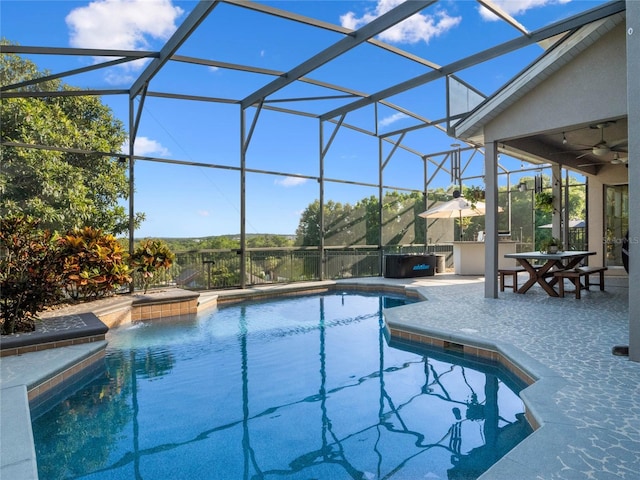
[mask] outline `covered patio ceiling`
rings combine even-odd
[[[606,165],[627,164],[628,148],[627,117],[620,117],[611,119],[600,119],[592,123],[567,126],[563,128],[540,133],[517,139],[504,141],[502,146],[503,150],[517,157],[524,158],[533,163],[558,163],[573,170],[589,174],[595,174]]]

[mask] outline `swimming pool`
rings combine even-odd
[[[188,319],[141,323],[111,331],[104,371],[75,393],[43,413],[34,412],[33,426],[40,479],[77,478],[100,479],[355,479],[476,478],[530,432],[514,381],[488,365],[466,362],[444,352],[404,343],[390,348],[386,337],[381,310],[403,304],[407,299],[389,294],[359,294],[346,292],[283,299],[225,307]]]

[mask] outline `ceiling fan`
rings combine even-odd
[[[615,153],[622,152],[626,153],[625,149],[621,147],[628,143],[626,139],[616,142],[608,143],[604,138],[604,129],[615,123],[612,121],[611,121],[590,125],[590,129],[600,129],[601,133],[601,138],[599,142],[594,145],[573,151],[583,151],[584,153],[575,158],[578,159],[590,154],[601,157],[613,152]],[[609,162],[613,163],[614,160],[620,160],[621,157],[615,154],[614,158]],[[622,163],[621,161],[617,161],[616,163]]]
[[[616,151],[612,159],[592,162],[578,165],[578,167],[585,167],[597,165],[608,164],[614,164],[612,165],[623,164],[628,167],[628,157],[624,157],[620,155],[620,153]],[[580,158],[582,155],[581,156],[576,158]]]

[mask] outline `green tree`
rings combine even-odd
[[[366,231],[359,223],[365,215],[365,211],[361,205],[352,206],[348,203],[335,202],[330,200],[324,204],[324,232],[325,242],[330,245],[345,245],[363,243],[366,236]],[[307,246],[319,246],[321,237],[320,226],[320,202],[316,200],[303,211],[296,233],[296,245]]]
[[[0,172],[0,212],[3,216],[21,213],[40,219],[41,227],[59,232],[90,226],[114,234],[127,232],[129,222],[126,210],[119,202],[128,198],[128,183],[125,164],[119,162],[117,156],[63,152],[44,149],[10,146],[3,148],[3,160]],[[0,109],[1,141],[100,152],[118,152],[127,136],[122,123],[114,117],[110,108],[102,104],[98,97],[86,96],[51,96],[40,97],[3,98]],[[14,54],[1,54],[0,59],[0,76],[2,85],[14,85],[29,79],[45,77],[48,72],[39,72],[35,64]],[[56,79],[10,90],[36,92],[78,90]],[[136,214],[135,223],[139,224],[144,218],[144,214]],[[3,39],[1,44],[9,44]]]
[[[249,236],[247,239],[247,247],[252,248],[279,247],[288,247],[293,246],[293,241],[283,235],[279,235],[268,234],[264,235],[259,235]]]
[[[296,230],[296,245],[303,246],[315,246],[320,244],[320,204],[319,200],[315,200],[305,209],[300,218],[299,224]],[[325,214],[328,207],[325,204]]]
[[[377,197],[372,195],[353,204],[330,201],[326,202],[324,209],[325,242],[329,245],[378,245],[380,241],[380,220],[379,213],[380,205]],[[404,242],[409,243],[424,242],[425,220],[417,216],[424,210],[423,194],[415,192],[411,193],[400,193],[392,190],[384,195],[382,207],[382,217],[385,245],[392,245]],[[319,201],[315,200],[302,213],[296,233],[296,245],[307,246],[319,245],[320,241],[319,215],[320,211]]]
[[[383,199],[382,217],[383,225],[383,245],[388,246],[417,243],[421,244],[425,243],[425,236],[426,220],[418,215],[425,210],[424,194],[418,192],[406,193],[402,193],[395,191],[391,191],[386,193]]]

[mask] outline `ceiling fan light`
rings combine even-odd
[[[613,159],[611,160],[611,164],[626,164],[628,160],[628,158],[626,157],[621,157],[618,152],[616,152]]]
[[[597,156],[602,156],[607,154],[610,150],[608,147],[604,146],[596,146],[592,148],[592,153]]]

